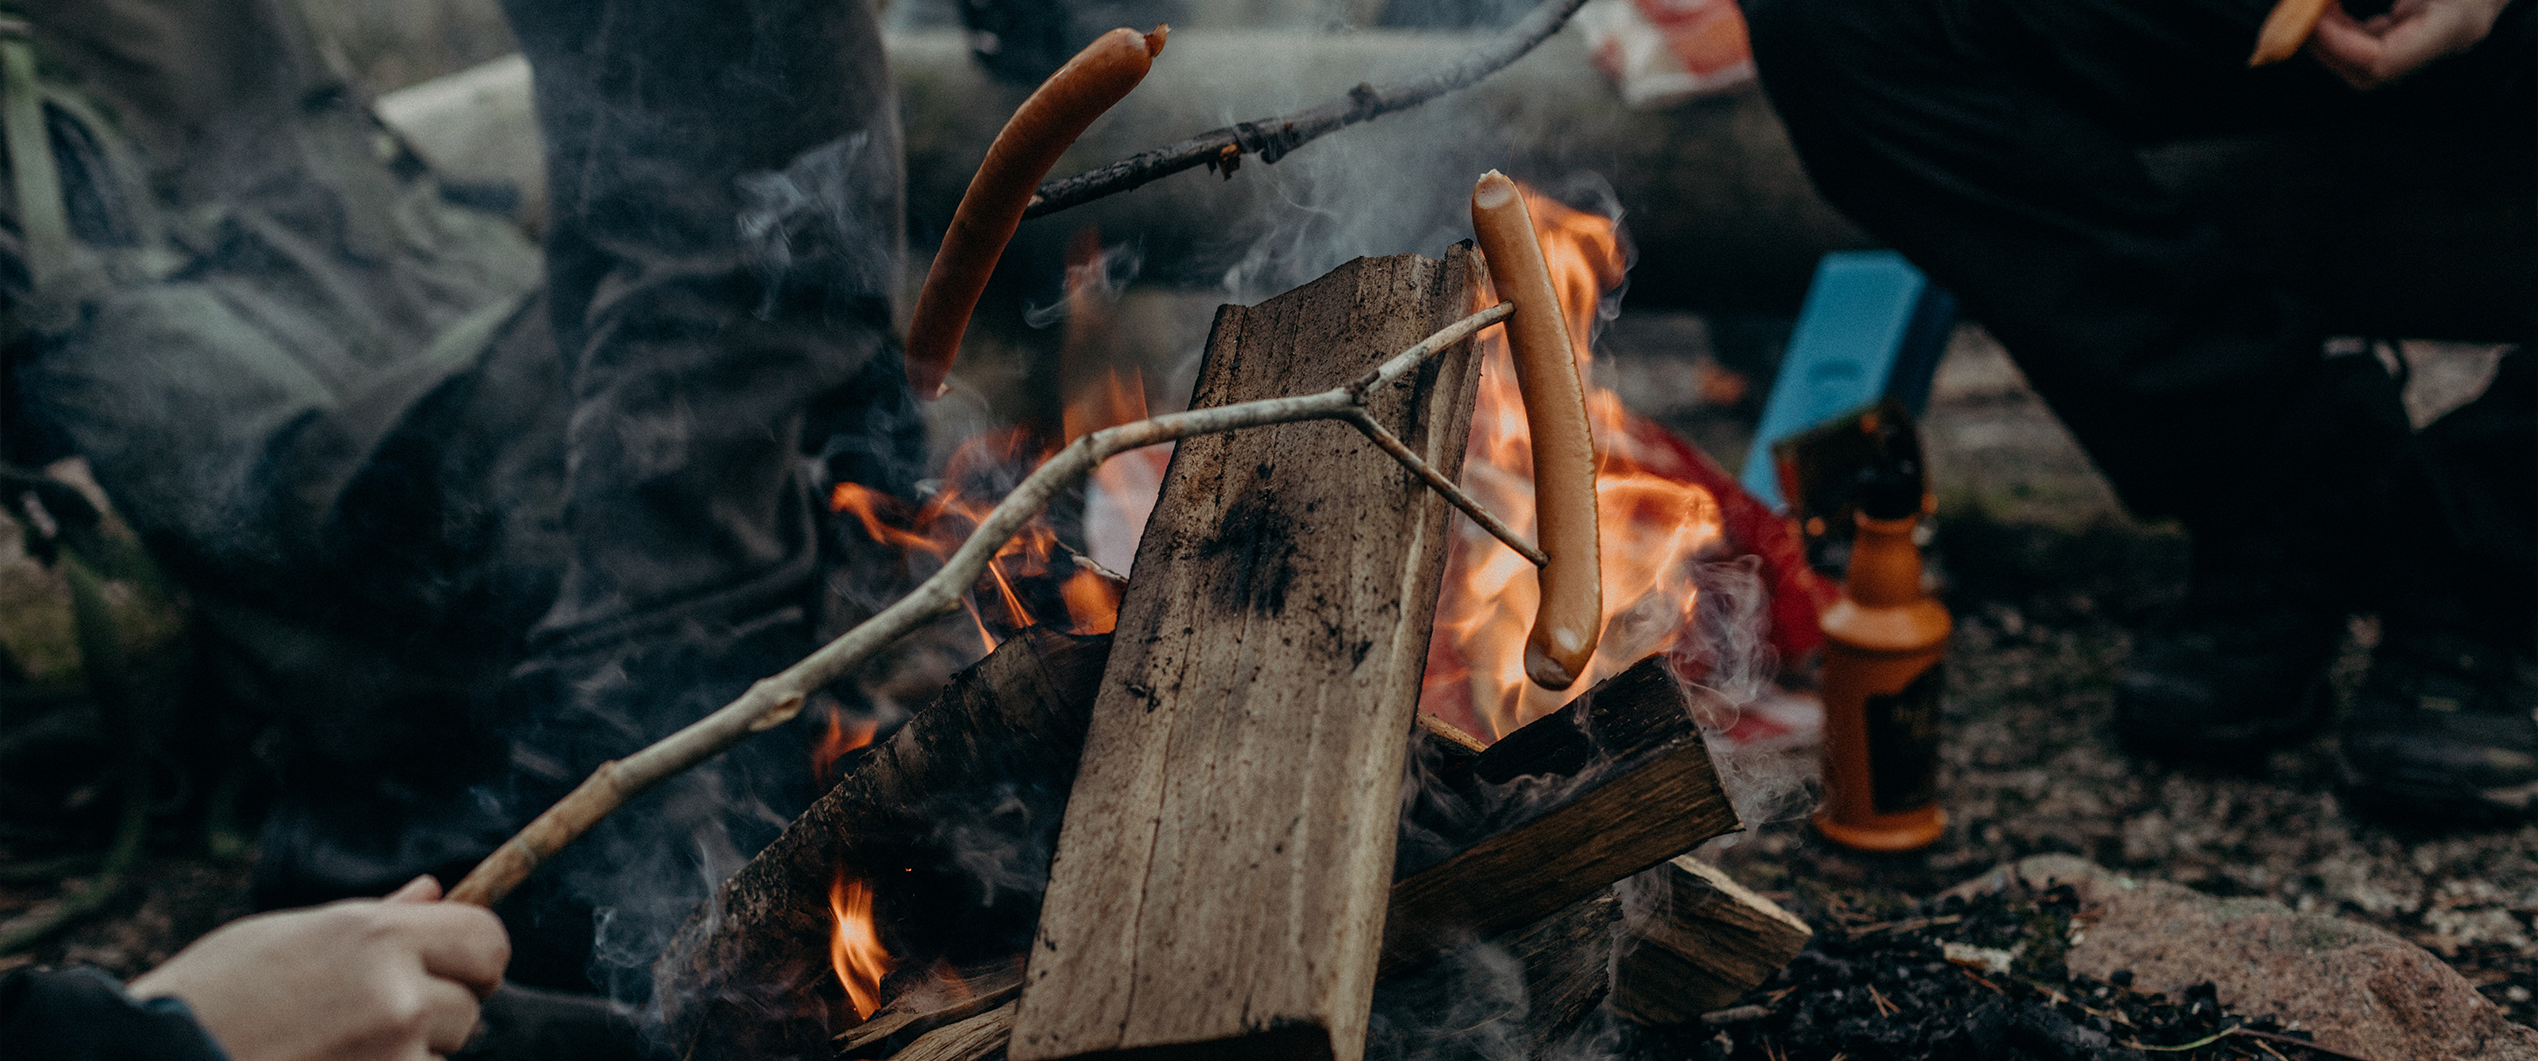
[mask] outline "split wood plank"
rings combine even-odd
[[[1179,444],[1139,550],[1055,859],[1009,1047],[1013,1061],[1040,1061],[1137,1050],[1139,1057],[1357,1058],[1361,1055],[1392,872],[1402,763],[1427,651],[1453,509],[1348,427],[1325,421],[1192,439]],[[1259,306],[1220,309],[1191,405],[1197,407],[1320,390],[1347,382],[1470,309],[1475,260],[1460,244],[1442,262],[1413,255],[1360,259]],[[1447,475],[1459,475],[1478,372],[1468,342],[1370,397],[1369,413]]]
[[[1804,921],[1705,863],[1684,855],[1661,867],[1644,897],[1634,897],[1626,929],[1613,954],[1611,1005],[1618,1014],[1642,1024],[1678,1024],[1731,1005],[1793,959],[1813,934]]]
[[[1467,789],[1471,804],[1511,806],[1523,816],[1509,823],[1503,810],[1472,817],[1489,834],[1432,866],[1405,868],[1393,891],[1393,917],[1386,923],[1382,970],[1389,975],[1426,959],[1447,941],[1471,935],[1491,936],[1538,920],[1716,836],[1741,828],[1689,709],[1688,699],[1660,657],[1651,656],[1600,684],[1567,706],[1516,731],[1439,779],[1446,787]]]

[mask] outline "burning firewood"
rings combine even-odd
[[[730,704],[624,759],[610,761],[474,868],[448,895],[448,900],[489,906],[503,898],[551,855],[616,809],[664,781],[758,733],[795,718],[811,692],[844,676],[928,621],[954,611],[999,549],[1058,494],[1115,454],[1164,442],[1301,420],[1334,419],[1356,428],[1426,485],[1538,563],[1541,553],[1498,521],[1368,414],[1366,405],[1436,355],[1461,343],[1480,327],[1507,318],[1513,307],[1501,304],[1452,322],[1362,375],[1318,393],[1260,399],[1150,418],[1084,435],[1047,460],[998,504],[938,572],[901,599],[775,676],[758,681]]]
[[[843,871],[874,879],[882,934],[900,953],[901,974],[882,985],[902,993],[879,1013],[835,1038],[841,1056],[870,1056],[886,1043],[968,1018],[1012,998],[1018,965],[1038,914],[1032,890],[963,906],[941,902],[941,892],[971,892],[958,872],[945,873],[944,816],[1019,791],[1035,804],[999,822],[1020,834],[1000,841],[1005,848],[1040,852],[1037,864],[1003,867],[1008,874],[1045,873],[1048,846],[1074,776],[1110,641],[1033,628],[966,673],[728,883],[673,944],[657,969],[668,1027],[693,1061],[809,1052],[840,1023],[854,1023],[826,957],[835,929],[826,896]],[[1429,746],[1437,768],[1404,822],[1402,866],[1438,865],[1443,854],[1509,827],[1572,830],[1542,839],[1540,850],[1595,849],[1615,823],[1544,813],[1581,802],[1561,797],[1615,791],[1617,768],[1670,769],[1664,756],[1612,754],[1629,739],[1590,739],[1580,724],[1668,735],[1658,708],[1680,709],[1680,693],[1647,679],[1659,672],[1652,663],[1602,684],[1584,713],[1557,712],[1508,737],[1491,760]],[[1566,1027],[1603,998],[1619,902],[1603,883],[1629,870],[1623,866],[1577,874],[1579,898],[1548,916],[1489,939],[1521,963],[1529,1002],[1518,1036],[1536,1042]],[[1433,893],[1394,887],[1386,922],[1440,924],[1446,916],[1414,907]],[[1708,905],[1679,903],[1665,909],[1666,923],[1680,926],[1715,914]],[[1491,797],[1487,790],[1524,775],[1539,778],[1527,792]],[[909,990],[910,984],[949,979],[951,996]],[[923,975],[953,965],[977,971],[961,978]],[[1426,955],[1384,963],[1415,972]],[[1605,810],[1637,817],[1668,816],[1607,805]],[[1452,825],[1448,811],[1464,812],[1468,824]],[[1653,706],[1629,706],[1640,696],[1655,696]]]
[[[1441,939],[1468,932],[1489,935],[1526,925],[1603,891],[1610,884],[1741,826],[1727,800],[1684,693],[1660,658],[1651,657],[1582,695],[1567,708],[1518,730],[1462,766],[1448,768],[1440,780],[1449,802],[1483,803],[1482,789],[1526,786],[1514,803],[1524,815],[1512,823],[1482,819],[1490,834],[1403,875],[1393,888],[1392,916],[1385,926],[1384,973],[1398,973],[1431,955]],[[1414,804],[1409,829],[1420,828],[1420,811],[1433,803]]]

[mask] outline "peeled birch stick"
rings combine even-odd
[[[1164,46],[1169,27],[1160,25],[1148,35],[1124,28],[1110,31],[1079,52],[1028,97],[998,134],[960,202],[920,293],[907,339],[906,358],[911,387],[926,400],[939,396],[971,315],[1006,244],[1011,240],[1038,183],[1084,130],[1138,84]]]
[[[1563,312],[1523,198],[1513,181],[1494,169],[1479,180],[1470,200],[1474,228],[1499,298],[1517,307],[1505,325],[1530,431],[1538,523],[1537,542],[1549,561],[1539,569],[1540,601],[1525,653],[1528,677],[1546,689],[1565,689],[1584,673],[1600,638],[1602,615],[1596,503],[1596,468],[1577,364]]]
[[[2313,31],[2330,0],[2277,0],[2260,29],[2257,44],[2249,60],[2249,67],[2259,67],[2283,61],[2296,54]]]

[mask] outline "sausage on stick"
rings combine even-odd
[[[1067,62],[1024,101],[999,133],[962,197],[918,298],[908,334],[906,356],[911,387],[928,401],[940,394],[969,319],[1003,250],[1015,231],[1038,183],[1086,127],[1138,85],[1165,44],[1169,27],[1159,25],[1148,35],[1124,28],[1107,32]]]
[[[1526,205],[1514,182],[1494,169],[1480,179],[1472,194],[1471,211],[1476,235],[1499,298],[1517,307],[1505,325],[1531,437],[1539,544],[1550,561],[1539,570],[1540,601],[1525,653],[1528,677],[1546,689],[1565,689],[1584,673],[1600,638],[1602,611],[1596,511],[1596,470],[1576,359],[1565,319]]]
[[[2283,61],[2295,54],[2311,34],[2330,0],[2277,0],[2260,29],[2257,44],[2249,60],[2249,67],[2259,67]]]

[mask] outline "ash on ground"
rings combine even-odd
[[[1641,1057],[1713,1061],[1790,1061],[1803,1058],[1912,1059],[2007,1061],[2138,1061],[2152,1054],[2195,1061],[2249,1061],[2305,1052],[2285,1040],[2307,1038],[2271,1020],[2225,1012],[2207,985],[2178,998],[2135,992],[2124,975],[2112,984],[2069,975],[2060,959],[2080,905],[2067,886],[2042,893],[2013,892],[1967,900],[1955,897],[1898,911],[1902,916],[1868,920],[1866,911],[1845,911],[1846,920],[1817,924],[1817,935],[1795,961],[1739,1003],[1688,1027],[1640,1031],[1632,1044]]]

